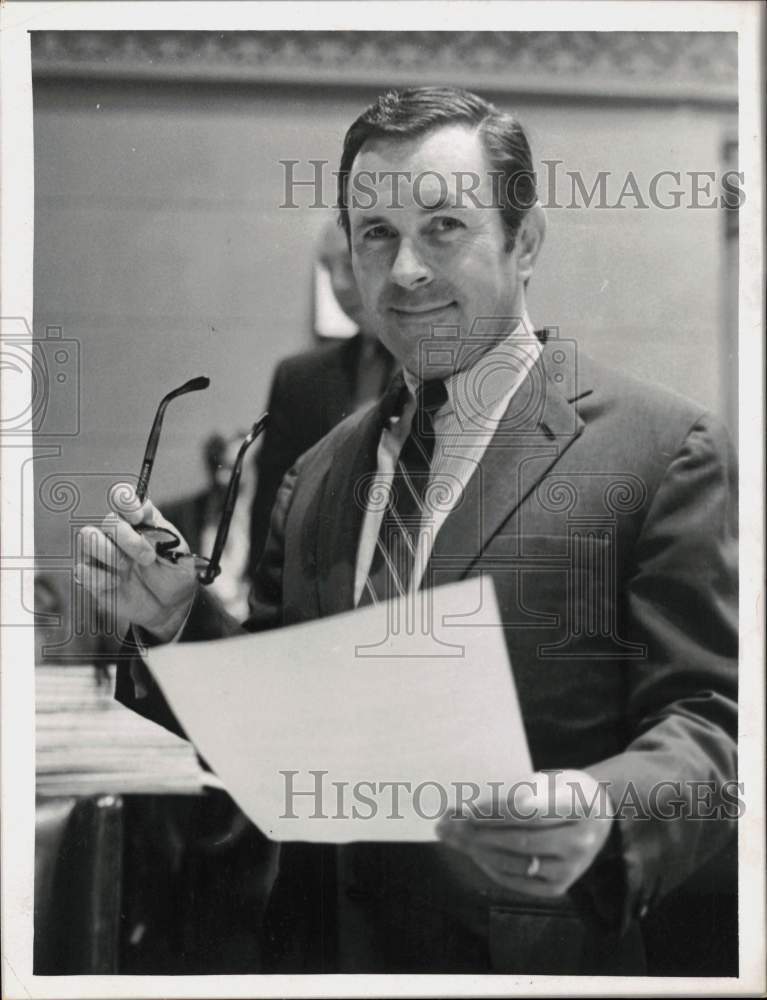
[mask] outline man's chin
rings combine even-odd
[[[435,375],[429,377],[444,377],[452,372],[462,343],[460,326],[439,329],[430,323],[425,322],[421,324],[408,324],[406,328],[401,327],[383,332],[381,336],[382,342],[404,367],[417,374],[419,368],[433,372],[440,372],[439,376]]]

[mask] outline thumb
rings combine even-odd
[[[109,491],[108,502],[111,509],[120,517],[132,525],[144,524],[149,525],[156,525],[158,518],[158,512],[150,500],[140,501],[134,487],[131,483],[121,482],[113,485]]]

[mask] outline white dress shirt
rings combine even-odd
[[[426,508],[418,537],[410,588],[417,589],[424,575],[436,536],[449,514],[457,505],[470,478],[492,438],[514,395],[539,357],[542,347],[526,314],[507,338],[482,356],[469,368],[446,378],[447,400],[433,417],[435,443],[426,495]],[[383,431],[378,445],[376,477],[368,494],[377,498],[388,497],[399,454],[408,436],[416,408],[415,397],[418,379],[409,372],[404,371],[409,397],[400,417],[394,417]],[[385,507],[383,501],[365,511],[358,547],[355,575],[355,606],[359,603],[370,569]]]

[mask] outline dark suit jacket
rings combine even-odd
[[[467,971],[483,967],[499,972],[642,972],[634,922],[726,845],[733,832],[733,820],[659,819],[678,790],[687,808],[695,792],[662,782],[712,781],[719,787],[736,776],[736,470],[726,433],[703,408],[664,390],[616,374],[579,354],[577,370],[554,340],[517,394],[465,493],[437,536],[429,568],[432,586],[484,572],[493,578],[535,769],[581,768],[608,782],[614,804],[630,799],[636,804],[616,824],[606,850],[564,901],[546,905],[495,888],[470,862],[440,845],[353,845],[325,855],[284,849],[274,923],[286,967],[306,971]],[[353,501],[355,482],[373,468],[381,421],[376,407],[346,420],[300,459],[280,488],[246,628],[260,629],[292,624],[351,609],[361,510]],[[201,592],[183,637],[191,641],[233,633],[240,628]],[[140,711],[174,724],[156,688],[141,705],[125,683],[121,694]],[[317,936],[317,926],[339,932],[332,941]]]
[[[253,579],[267,538],[270,516],[278,489],[284,475],[301,455],[313,446],[354,409],[358,368],[364,335],[358,334],[346,340],[332,342],[284,359],[277,367],[271,386],[268,405],[269,422],[257,460],[257,476],[256,491],[251,509],[250,572]],[[382,381],[392,367],[387,353],[381,348]]]

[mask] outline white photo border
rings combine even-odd
[[[114,2],[4,3],[0,9],[2,201],[0,215],[2,266],[0,273],[0,317],[23,317],[32,326],[33,223],[34,209],[30,30],[260,30],[294,28],[300,23],[304,30],[390,30],[393,25],[414,30],[594,30],[737,31],[739,36],[739,158],[746,177],[747,207],[740,219],[739,347],[741,649],[740,766],[747,807],[739,828],[740,974],[737,979],[475,976],[228,976],[224,977],[36,976],[32,973],[34,838],[34,705],[32,629],[0,627],[2,908],[2,991],[6,998],[100,997],[415,996],[594,995],[730,995],[762,993],[765,989],[764,606],[764,415],[764,180],[761,58],[762,4],[749,0],[705,3],[653,2],[540,3],[394,2],[318,3]],[[33,565],[33,511],[22,507],[21,475],[32,450],[31,436],[2,442],[1,570]],[[32,608],[31,572],[24,594],[8,587],[9,573],[0,573],[0,623],[13,622],[24,607]],[[21,412],[29,398],[30,386],[3,378],[2,414]]]

